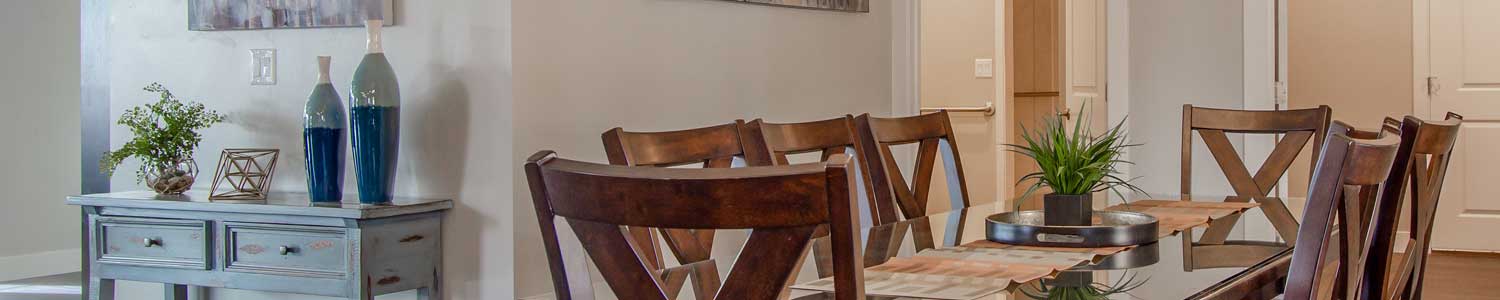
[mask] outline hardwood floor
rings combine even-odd
[[[1429,258],[1430,262],[1427,271],[1423,293],[1424,299],[1463,299],[1486,300],[1500,300],[1500,294],[1495,291],[1500,288],[1500,254],[1488,253],[1444,252],[1434,252]]]

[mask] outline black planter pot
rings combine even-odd
[[[1093,213],[1091,194],[1079,195],[1070,195],[1046,194],[1043,200],[1044,225],[1051,226],[1088,226],[1093,225],[1092,219]]]

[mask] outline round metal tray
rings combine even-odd
[[[1138,245],[1154,242],[1158,239],[1158,220],[1154,217],[1143,213],[1116,211],[1094,211],[1094,216],[1101,222],[1093,226],[1043,226],[1044,212],[1032,210],[996,214],[987,217],[986,236],[988,240],[1000,243],[1016,245],[1059,247],[1097,247]]]

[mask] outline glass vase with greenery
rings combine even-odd
[[[1122,177],[1117,165],[1131,163],[1121,159],[1125,150],[1139,145],[1128,143],[1123,121],[1101,134],[1094,135],[1089,128],[1092,124],[1084,113],[1079,113],[1070,130],[1060,116],[1045,117],[1042,127],[1032,130],[1022,126],[1024,145],[1011,144],[1009,150],[1031,159],[1039,166],[1039,171],[1024,175],[1018,183],[1033,182],[1021,197],[1025,199],[1045,187],[1052,192],[1044,197],[1044,212],[1047,225],[1083,226],[1092,225],[1092,193],[1108,191],[1124,198],[1122,191],[1145,192]]]
[[[120,117],[117,123],[130,129],[134,137],[117,150],[106,152],[100,163],[101,172],[112,175],[124,160],[135,157],[143,163],[137,174],[137,183],[144,183],[159,194],[168,195],[182,194],[190,188],[198,174],[197,166],[192,157],[202,138],[200,131],[224,120],[224,116],[206,108],[203,104],[181,100],[159,83],[152,83],[143,90],[157,94],[158,100],[140,107],[131,108]]]

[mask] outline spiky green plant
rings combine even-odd
[[[200,103],[184,102],[159,83],[153,83],[142,90],[157,94],[158,100],[140,107],[131,108],[122,115],[117,123],[130,129],[135,138],[127,142],[119,150],[104,153],[100,163],[101,172],[105,174],[113,174],[116,168],[126,159],[133,157],[140,159],[143,164],[154,169],[167,169],[185,160],[190,160],[202,137],[198,132],[224,120],[224,116],[206,108]],[[147,175],[143,172],[138,172],[137,181],[142,181]]]
[[[1070,131],[1063,119],[1056,116],[1046,117],[1041,128],[1030,130],[1022,126],[1024,145],[1009,144],[1010,151],[1029,157],[1036,162],[1040,170],[1021,177],[1017,184],[1033,181],[1031,185],[1022,196],[1024,200],[1043,187],[1049,187],[1053,193],[1061,195],[1083,195],[1107,190],[1123,198],[1122,190],[1144,193],[1144,191],[1121,177],[1117,165],[1131,163],[1120,159],[1125,149],[1140,145],[1128,143],[1123,121],[1102,134],[1094,136],[1089,129],[1091,122],[1084,122],[1089,118],[1081,112]],[[1087,110],[1087,104],[1082,110]]]
[[[1038,300],[1106,300],[1113,295],[1126,293],[1144,285],[1149,279],[1137,281],[1135,274],[1126,271],[1126,274],[1113,284],[1107,285],[1100,283],[1091,283],[1079,286],[1071,286],[1054,283],[1044,279],[1032,289],[1024,285],[1020,290],[1026,297]]]

